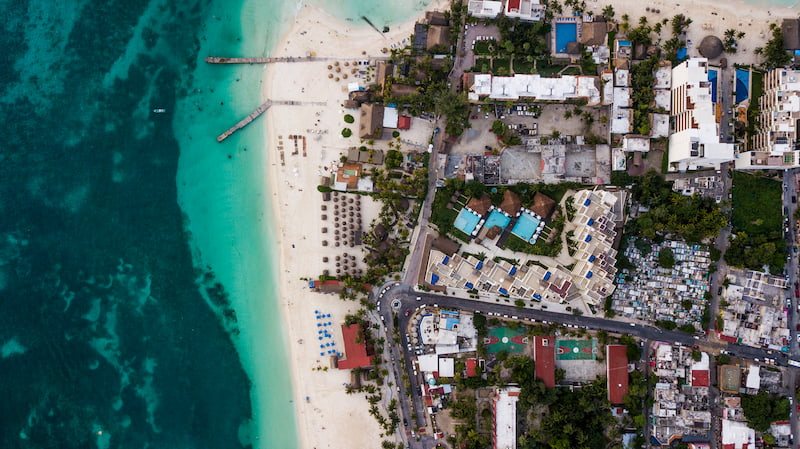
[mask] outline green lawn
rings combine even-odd
[[[541,65],[537,68],[536,72],[543,76],[550,77],[557,77],[559,72],[565,67],[563,65],[541,66]]]
[[[497,43],[493,40],[488,40],[484,41],[476,41],[474,48],[474,53],[477,55],[490,55],[492,52],[489,47],[491,46],[496,48]]]
[[[510,58],[502,57],[498,58],[494,58],[492,64],[493,72],[496,73],[502,68],[504,68],[506,74],[510,74]]]
[[[534,62],[527,62],[524,57],[518,57],[513,59],[513,68],[515,73],[520,74],[528,74],[533,73]]]
[[[743,231],[752,236],[765,234],[772,238],[780,238],[782,230],[782,185],[780,181],[764,178],[760,176],[733,171],[733,177],[732,200],[733,204],[732,223],[734,232]]]
[[[490,71],[492,66],[491,64],[491,60],[487,58],[477,58],[475,64],[474,69],[479,72],[484,73],[488,72]]]
[[[768,179],[760,176],[737,172],[733,172],[732,204],[733,208],[731,220],[735,237],[725,254],[725,261],[732,266],[759,270],[768,265],[772,273],[779,273],[785,265],[786,243],[783,238],[782,209],[782,185],[780,181]]]

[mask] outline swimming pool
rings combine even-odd
[[[523,212],[518,219],[518,220],[511,232],[529,243],[535,234],[540,222],[540,220],[528,212]]]
[[[459,213],[454,223],[455,227],[470,236],[478,224],[480,217],[466,209],[462,209]]]
[[[556,23],[555,26],[556,53],[567,53],[567,47],[568,43],[577,41],[577,23]]]
[[[750,74],[749,70],[745,70],[736,68],[736,84],[735,88],[736,96],[736,102],[737,104],[743,101],[749,97],[749,84]]]
[[[717,102],[717,84],[718,74],[717,70],[709,69],[708,72],[708,79],[711,84],[711,94],[712,102],[715,103]]]
[[[495,226],[497,226],[503,229],[508,225],[511,219],[499,211],[497,210],[492,210],[484,225],[486,229],[490,229]]]

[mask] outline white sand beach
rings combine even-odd
[[[357,136],[358,124],[345,125],[342,103],[347,97],[347,82],[362,81],[353,77],[353,57],[365,61],[372,57],[385,57],[381,50],[410,37],[414,21],[394,26],[384,35],[369,27],[339,21],[316,7],[306,6],[299,10],[294,24],[272,56],[305,56],[309,51],[320,57],[338,58],[340,72],[326,68],[335,61],[274,64],[265,67],[262,99],[322,102],[326,105],[273,106],[267,113],[266,146],[268,156],[264,174],[270,181],[278,239],[282,311],[289,335],[291,367],[300,443],[303,448],[380,447],[381,429],[368,411],[369,406],[363,394],[346,395],[343,384],[350,382],[350,372],[332,369],[327,355],[320,356],[317,322],[314,311],[330,315],[336,347],[343,351],[339,326],[346,314],[359,309],[358,303],[342,301],[336,296],[311,293],[305,278],[315,278],[328,268],[333,275],[335,256],[347,253],[360,262],[363,256],[359,247],[334,247],[332,202],[323,203],[322,196],[316,189],[325,170],[337,162],[343,150],[359,144]],[[689,30],[689,38],[698,43],[707,34],[714,33],[720,36],[727,27],[747,32],[740,44],[740,52],[728,58],[730,62],[753,63],[753,48],[765,44],[759,33],[765,32],[770,22],[789,15],[789,11],[770,11],[741,3],[730,3],[721,7],[713,1],[684,3],[661,0],[646,2],[613,0],[617,19],[627,12],[633,25],[645,14],[651,23],[682,12],[694,20]],[[367,197],[361,197],[364,230],[380,207]],[[612,0],[589,1],[588,7],[597,14]],[[447,0],[438,0],[427,9],[446,10]],[[339,134],[346,125],[354,130],[354,136],[346,139]],[[307,148],[302,150],[302,140],[289,139],[295,135],[304,136]],[[714,25],[712,32],[702,28],[705,23]],[[645,7],[661,10],[660,14],[645,11]],[[339,82],[327,77],[335,72]],[[294,155],[296,140],[300,145]],[[327,203],[327,213],[320,209]],[[279,152],[283,148],[283,165]],[[323,235],[322,227],[330,229]]]
[[[310,51],[321,57],[334,57],[340,60],[340,80],[329,79],[327,66],[335,61],[270,65],[266,67],[262,95],[263,99],[325,102],[327,106],[274,106],[266,113],[268,122],[265,137],[268,165],[263,169],[270,182],[279,240],[280,276],[282,308],[291,346],[290,356],[300,444],[302,448],[380,447],[382,429],[368,412],[369,406],[363,394],[347,395],[343,384],[350,382],[350,370],[340,371],[331,367],[328,356],[321,357],[314,310],[331,315],[329,327],[339,350],[343,352],[340,326],[346,314],[354,312],[360,307],[358,302],[344,301],[335,296],[312,293],[303,277],[316,278],[327,268],[333,275],[335,257],[346,253],[360,263],[363,256],[359,247],[334,247],[333,202],[327,202],[328,211],[322,211],[322,195],[316,190],[326,167],[331,167],[346,149],[359,143],[358,137],[343,138],[340,132],[346,125],[358,132],[358,122],[348,126],[343,120],[345,111],[341,105],[347,97],[347,83],[357,81],[352,74],[353,57],[365,61],[371,57],[385,57],[381,50],[410,37],[415,20],[390,27],[391,31],[382,35],[368,26],[355,26],[337,20],[315,7],[306,6],[299,11],[294,25],[276,49],[275,56],[304,56]],[[381,208],[368,197],[361,197],[363,230]],[[298,154],[293,154],[294,142],[289,135],[305,136],[307,148],[305,158],[299,138]],[[438,0],[428,10],[446,9],[446,1]],[[281,164],[279,146],[283,147],[285,165]],[[321,227],[328,227],[328,233],[322,234]],[[329,246],[323,247],[322,240],[329,240]],[[320,218],[323,213],[329,217],[324,221]],[[329,263],[323,263],[323,257],[329,257]],[[316,368],[329,367],[326,372]]]

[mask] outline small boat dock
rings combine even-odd
[[[246,117],[241,120],[222,134],[217,137],[217,142],[222,142],[237,131],[243,128],[269,109],[273,105],[305,105],[326,106],[327,102],[315,102],[289,101],[279,101],[267,100]]]

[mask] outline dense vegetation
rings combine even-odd
[[[741,395],[741,402],[745,417],[748,422],[748,426],[758,432],[767,432],[771,423],[778,421],[784,421],[789,419],[790,411],[790,406],[788,398],[771,395],[762,390],[756,395]]]
[[[626,233],[654,240],[662,239],[666,234],[671,234],[681,238],[691,243],[698,243],[705,239],[712,238],[726,225],[727,220],[714,200],[696,195],[689,197],[681,195],[671,190],[672,183],[665,180],[652,169],[645,177],[629,177],[628,179],[632,184],[632,194],[634,201],[650,209],[635,220],[629,222]]]
[[[652,87],[655,82],[655,73],[660,59],[658,54],[654,54],[648,58],[632,66],[630,70],[631,82],[632,87],[630,88],[633,112],[633,132],[637,134],[647,135],[650,133],[651,125],[649,115],[651,111],[650,105],[654,102],[655,95]]]
[[[768,266],[775,272],[781,271],[785,263],[786,250],[782,234],[782,186],[779,181],[768,179],[761,176],[733,171],[732,195],[733,207],[731,219],[733,234],[730,246],[725,255],[726,262],[733,266],[761,270],[763,266]]]
[[[784,43],[781,28],[774,23],[773,22],[770,26],[771,37],[765,47],[759,47],[755,49],[755,53],[762,55],[765,59],[761,66],[767,69],[771,69],[785,66],[791,62],[791,57],[784,47]]]

